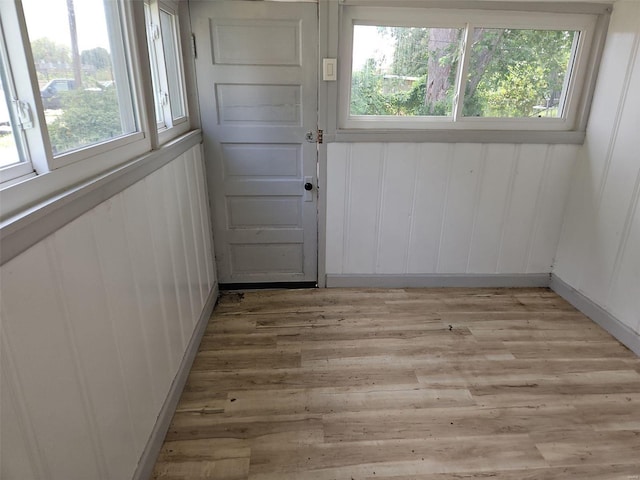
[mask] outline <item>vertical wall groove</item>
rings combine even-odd
[[[480,207],[480,202],[482,191],[484,184],[484,178],[487,160],[488,149],[488,145],[482,145],[482,151],[480,165],[480,170],[478,173],[476,184],[475,199],[473,209],[474,209],[469,244],[467,250],[467,256],[465,272],[469,272],[472,248],[476,232],[477,221],[478,219]]]
[[[188,296],[191,315],[188,317],[195,322],[196,309],[192,285],[192,280],[191,267],[187,250],[186,232],[184,215],[185,211],[184,201],[180,193],[181,186],[178,180],[178,172],[184,161],[184,155],[172,162],[173,170],[173,181],[176,204],[178,207],[178,219],[180,239],[178,249],[181,250],[182,255],[178,254],[183,259],[186,272],[186,291]],[[185,341],[188,341],[186,334]]]
[[[409,229],[407,234],[408,238],[407,244],[404,256],[403,269],[403,273],[409,273],[409,261],[413,237],[413,232],[415,227],[416,207],[416,194],[419,181],[419,169],[420,161],[423,156],[423,145],[419,145],[418,152],[414,159],[414,180],[411,189],[411,193],[410,197],[411,199],[410,216]]]
[[[435,256],[434,266],[435,264],[435,272],[440,272],[440,265],[441,257],[440,253],[445,231],[445,225],[447,217],[448,203],[449,191],[452,178],[453,166],[453,161],[455,157],[455,145],[449,145],[448,149],[447,168],[447,173],[445,183],[445,190],[442,205],[442,213],[439,234],[439,238],[437,246],[434,252]]]
[[[343,217],[343,232],[342,265],[340,273],[345,273],[345,269],[348,264],[349,257],[350,241],[349,228],[350,224],[352,185],[351,187],[352,173],[352,164],[353,148],[350,144],[347,148],[346,169],[346,176],[345,183],[347,190],[345,198]]]
[[[377,220],[375,228],[375,237],[373,261],[373,272],[379,272],[379,266],[380,246],[384,220],[384,208],[383,208],[385,196],[384,191],[388,160],[388,144],[384,144],[381,150],[380,159],[381,164],[379,182],[377,189],[378,194],[377,199],[376,216]]]
[[[549,145],[546,149],[544,161],[543,171],[536,196],[534,211],[534,218],[527,241],[524,269],[526,271],[531,260],[532,256],[532,252],[538,230],[541,215],[540,206],[543,192],[548,182],[548,178],[550,169],[550,158],[555,146]]]
[[[198,195],[198,206],[200,214],[200,221],[203,246],[206,266],[207,282],[207,289],[209,290],[213,287],[215,272],[212,271],[213,265],[213,254],[211,244],[211,234],[209,224],[209,216],[207,212],[208,196],[206,191],[205,170],[203,163],[202,149],[201,147],[194,151],[195,164],[194,165],[197,179],[196,184]]]
[[[507,193],[507,198],[504,211],[503,212],[502,227],[499,244],[497,267],[496,273],[499,273],[503,270],[501,265],[503,256],[503,246],[506,233],[507,221],[512,206],[513,198],[513,194],[516,178],[518,171],[522,146],[519,144],[516,148],[514,155],[514,159],[511,165],[511,170],[509,180],[509,185]]]
[[[193,193],[192,186],[196,183],[189,173],[190,168],[193,164],[193,154],[189,153],[184,165],[186,182],[187,182],[188,201],[191,220],[191,234],[190,234],[193,245],[195,256],[198,282],[199,286],[198,290],[200,295],[200,302],[198,308],[200,311],[206,300],[206,294],[203,290],[203,276],[201,265],[203,262],[201,255],[196,228],[196,218],[194,210]]]

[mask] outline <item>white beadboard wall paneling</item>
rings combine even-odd
[[[149,213],[146,201],[149,182],[144,180],[124,191],[119,204],[124,220],[126,256],[131,265],[131,283],[122,287],[121,295],[129,295],[120,298],[136,305],[124,319],[137,318],[140,325],[141,341],[135,341],[132,347],[144,352],[144,359],[149,367],[145,370],[139,362],[140,375],[146,375],[151,385],[149,391],[152,396],[153,412],[162,404],[164,392],[163,388],[171,381],[171,376],[178,364],[172,360],[179,356],[179,346],[169,338],[170,321],[166,311],[166,300],[163,295],[160,279],[169,277],[163,277],[164,270],[158,265],[159,261],[168,262],[166,258],[162,259],[157,256],[152,217]],[[145,423],[143,432],[148,432],[148,425]],[[151,423],[155,420],[151,415]],[[157,172],[151,176],[158,176]]]
[[[515,145],[492,145],[484,148],[483,166],[477,189],[478,196],[475,205],[475,212],[472,229],[471,246],[466,269],[467,273],[486,272],[496,272],[497,268],[502,228],[504,221],[511,175],[511,160],[514,156]]]
[[[572,176],[576,164],[578,147],[573,145],[554,145],[549,147],[543,185],[542,183],[537,207],[536,218],[527,260],[526,273],[545,272],[550,271],[560,239],[565,211],[568,200]]]
[[[25,409],[26,405],[16,375],[16,370],[13,365],[12,356],[4,332],[0,332],[0,377],[3,381],[0,390],[0,417],[2,453],[0,455],[0,478],[36,478],[47,479],[51,478],[50,472],[46,466],[34,432],[32,422]],[[0,308],[0,319],[3,314]],[[11,441],[4,441],[3,439],[11,439]],[[4,459],[11,459],[10,463]]]
[[[348,205],[346,199],[347,187],[350,183],[350,166],[351,144],[331,144],[327,146],[328,156],[332,161],[328,162],[327,169],[326,192],[326,208],[327,212],[326,225],[326,272],[343,273],[344,257],[346,250],[344,243],[346,237],[345,233],[346,227],[345,220],[347,216]]]
[[[44,476],[49,479],[66,478],[72,479],[105,478],[104,458],[100,458],[100,454],[91,422],[91,413],[87,404],[86,387],[79,368],[79,364],[67,324],[69,320],[61,302],[59,286],[49,261],[48,248],[41,242],[3,266],[0,270],[2,289],[2,332],[13,361],[8,365],[15,370],[15,376],[18,380],[19,401],[24,405],[25,418],[22,423],[28,422],[32,425],[36,441],[42,453]],[[12,469],[13,458],[3,457],[3,468]],[[2,431],[3,451],[9,442],[14,442]],[[69,471],[69,460],[74,459],[73,472]],[[4,390],[6,376],[1,379]]]
[[[461,144],[456,146],[452,163],[446,200],[444,210],[441,242],[436,270],[437,273],[465,273],[467,266],[474,218],[479,192],[479,178],[481,178],[487,149],[480,144]]]
[[[579,287],[585,291],[593,292],[593,300],[600,304],[607,302],[608,286],[612,282],[619,247],[624,240],[630,218],[630,209],[637,200],[636,191],[638,173],[640,166],[638,151],[638,133],[640,129],[640,87],[640,62],[635,61],[638,55],[638,46],[640,42],[636,40],[634,44],[634,57],[630,62],[631,70],[626,90],[621,97],[623,107],[616,119],[615,128],[611,136],[611,145],[605,160],[606,166],[597,197],[594,214],[595,223],[591,225],[590,243],[587,250],[593,254],[587,256]]]
[[[562,216],[578,147],[569,145],[359,143],[355,144],[330,144],[328,150],[327,247],[327,274],[346,275],[501,274],[550,273],[562,226]]]
[[[577,287],[582,274],[583,260],[587,257],[589,226],[595,224],[596,220],[593,216],[599,202],[599,196],[604,187],[606,174],[615,142],[617,126],[625,105],[624,100],[629,87],[631,67],[635,61],[633,55],[637,47],[638,13],[633,11],[639,8],[630,2],[617,2],[611,19],[592,106],[587,138],[580,152],[563,227],[562,239],[558,251],[558,261],[554,267],[554,272],[570,285]]]
[[[1,431],[3,454],[0,470],[1,478],[38,479],[131,479],[143,452],[147,452],[151,434],[157,431],[158,415],[166,409],[168,395],[176,401],[176,375],[182,371],[197,336],[196,327],[203,328],[203,310],[212,308],[216,286],[212,251],[200,145],[195,146],[169,163],[81,215],[0,267],[2,290],[1,314],[2,360],[1,392],[3,405]]]
[[[540,193],[540,186],[543,181],[546,161],[549,147],[544,145],[523,145],[518,147],[516,156],[512,165],[513,174],[504,227],[500,244],[500,251],[498,263],[498,272],[505,273],[525,272],[528,254],[531,243],[531,235],[535,224],[536,206]]]
[[[125,478],[129,473],[125,467],[136,461],[130,412],[128,407],[122,368],[122,362],[115,336],[115,327],[109,313],[109,307],[105,293],[104,277],[99,262],[97,243],[91,227],[91,218],[97,214],[95,210],[76,219],[44,241],[63,305],[68,315],[68,326],[82,381],[87,392],[87,400],[93,435],[100,450],[100,459],[105,468],[104,478]]]
[[[202,234],[207,280],[207,291],[211,291],[216,282],[215,278],[216,272],[214,266],[215,263],[214,258],[212,226],[210,222],[209,207],[209,196],[207,188],[206,175],[204,161],[203,145],[201,144],[199,149],[194,152],[194,163],[197,179],[196,185],[198,196],[198,207],[201,219],[199,224]]]
[[[622,1],[617,3],[611,22],[585,143],[580,151],[554,270],[557,277],[640,336],[640,220],[638,210],[640,198],[640,159],[637,146],[640,113],[640,2]]]
[[[346,229],[345,270],[354,273],[367,273],[375,271],[375,263],[377,250],[381,202],[381,186],[383,178],[385,148],[380,144],[354,144],[351,148],[349,163],[349,173],[350,183],[347,195],[346,203],[349,207],[344,218],[344,224]]]
[[[121,196],[116,196],[95,208],[88,219],[96,242],[96,249],[99,271],[104,283],[104,292],[106,313],[113,328],[118,365],[122,376],[128,416],[131,423],[134,443],[134,451],[144,445],[145,434],[153,423],[153,409],[143,409],[144,405],[156,405],[155,399],[161,395],[151,375],[152,365],[149,352],[154,350],[154,345],[147,345],[154,336],[154,332],[144,329],[137,298],[139,288],[132,266],[131,249],[124,217],[123,200]],[[126,261],[113,261],[114,258],[122,258]],[[161,365],[168,369],[168,361]],[[143,266],[144,257],[138,260]],[[162,347],[163,351],[167,348],[163,341]]]
[[[180,362],[184,340],[178,300],[177,281],[171,256],[172,251],[169,239],[168,228],[168,217],[163,206],[163,191],[164,185],[162,172],[156,172],[144,180],[147,202],[144,209],[148,214],[150,219],[151,235],[149,244],[152,248],[154,253],[154,261],[157,272],[157,280],[160,292],[160,303],[166,319],[166,330],[170,345],[172,372],[176,369]]]
[[[164,233],[169,240],[169,256],[173,270],[175,282],[173,286],[175,289],[181,330],[180,335],[180,351],[184,351],[188,340],[188,333],[192,308],[189,289],[188,267],[186,266],[182,233],[180,229],[179,209],[176,202],[177,194],[173,179],[176,165],[172,163],[168,168],[159,172],[163,176],[162,183],[165,187],[162,191],[162,197],[163,213],[166,217],[166,229]]]
[[[182,261],[178,263],[183,263],[186,271],[185,284],[190,307],[190,314],[186,317],[189,321],[185,326],[185,340],[189,340],[203,303],[201,298],[195,291],[197,286],[199,291],[197,275],[197,260],[193,243],[189,237],[190,224],[192,220],[191,214],[188,208],[189,185],[186,182],[186,173],[184,167],[185,158],[184,156],[172,164],[174,170],[172,173],[176,192],[177,222],[177,230],[180,234],[179,241],[182,254]]]
[[[186,200],[188,203],[188,229],[186,233],[190,247],[194,253],[192,260],[195,265],[195,270],[194,274],[195,283],[194,287],[196,300],[197,312],[201,311],[208,295],[206,273],[203,271],[205,262],[203,257],[204,248],[202,244],[202,238],[199,231],[199,226],[200,216],[197,210],[197,179],[195,175],[194,166],[195,161],[193,150],[185,156],[185,160],[183,164],[185,177],[185,184],[187,188]]]
[[[419,144],[389,144],[382,150],[385,154],[383,159],[384,165],[379,196],[379,208],[378,235],[375,272],[403,273],[407,271],[408,252],[411,236],[411,230],[415,192],[415,182],[405,183],[407,179],[414,179],[417,168]]]
[[[419,155],[417,159],[417,172],[415,176],[413,190],[414,194],[412,224],[409,239],[408,263],[406,272],[410,274],[418,274],[424,272],[435,272],[439,253],[443,220],[444,207],[454,151],[454,145],[442,144],[421,144]]]

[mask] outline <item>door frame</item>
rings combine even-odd
[[[317,158],[318,166],[318,242],[317,260],[318,264],[318,288],[326,288],[327,233],[326,229],[327,215],[327,194],[328,146],[331,142],[337,128],[337,115],[338,81],[324,81],[322,75],[322,58],[338,58],[339,32],[339,1],[329,1],[318,0],[318,37],[319,41],[318,70],[318,129],[325,131],[323,143],[318,145],[318,154]],[[334,103],[329,101],[335,99]]]

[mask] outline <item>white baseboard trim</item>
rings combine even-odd
[[[219,296],[219,289],[217,281],[209,295],[178,370],[157,419],[148,441],[138,463],[136,470],[133,476],[133,480],[149,480],[151,476],[161,448],[183,390],[203,335]]]
[[[430,274],[410,275],[400,274],[378,275],[326,274],[326,286],[330,288],[354,288],[358,287],[369,288],[433,288],[452,287],[471,288],[488,287],[492,288],[501,287],[507,288],[526,287],[548,287],[550,283],[550,274],[543,273],[539,274]]]
[[[562,297],[577,309],[608,332],[624,345],[637,355],[640,356],[640,336],[614,316],[598,305],[583,294],[572,287],[554,274],[551,277],[550,287],[553,291]]]

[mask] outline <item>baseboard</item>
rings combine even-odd
[[[210,293],[192,336],[176,375],[174,379],[145,448],[141,456],[136,470],[133,476],[133,480],[149,480],[152,474],[158,456],[188,376],[203,335],[219,296],[219,288],[217,282]]]
[[[640,356],[640,336],[614,316],[598,305],[583,294],[575,289],[555,275],[551,276],[550,288],[581,312],[608,332],[624,345],[637,355]]]
[[[371,288],[432,288],[455,287],[468,288],[489,287],[493,288],[500,287],[508,288],[539,287],[548,287],[550,283],[550,274],[544,273],[540,274],[432,274],[406,275],[402,274],[380,275],[326,274],[326,286],[330,288],[354,288],[358,287]]]

